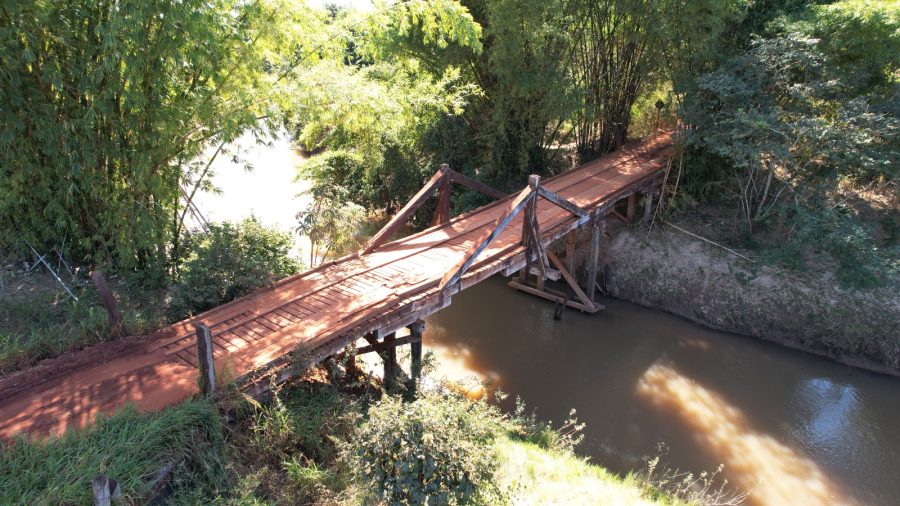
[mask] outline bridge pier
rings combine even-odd
[[[378,331],[363,336],[369,344],[356,349],[355,355],[359,355],[376,352],[382,360],[384,369],[383,381],[386,391],[394,391],[398,385],[404,384],[409,392],[414,392],[421,377],[422,365],[422,341],[425,325],[424,320],[418,318],[405,326],[409,331],[408,335],[398,338],[396,330],[384,333],[381,342],[376,336],[382,332]],[[397,359],[397,347],[407,344],[410,346],[410,376],[406,374],[400,366]]]

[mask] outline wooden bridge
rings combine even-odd
[[[255,381],[264,373],[279,380],[335,354],[364,336],[370,342],[364,351],[379,351],[390,361],[396,344],[413,343],[413,361],[420,357],[421,318],[449,305],[455,293],[498,273],[520,276],[510,285],[556,302],[558,309],[567,306],[591,313],[603,307],[594,301],[596,270],[605,217],[614,212],[630,222],[637,194],[646,192],[649,211],[653,193],[660,186],[671,151],[671,135],[663,134],[544,181],[533,175],[524,190],[508,196],[443,166],[411,201],[359,252],[280,281],[254,293],[147,336],[114,341],[46,361],[0,380],[0,437],[7,438],[20,431],[44,435],[87,424],[97,413],[110,413],[129,402],[142,410],[154,410],[183,400],[198,391],[198,329],[209,329],[215,370],[246,383],[248,388],[264,388],[271,379]],[[392,242],[387,242],[413,211],[435,193],[440,194],[434,224],[429,229]],[[449,215],[451,184],[460,183],[496,198],[495,202],[451,219]],[[590,226],[592,238],[586,281],[579,284],[573,274],[574,230]],[[544,288],[544,279],[561,279],[569,285],[572,295]],[[568,235],[563,260],[549,249],[550,244]],[[395,331],[410,326],[412,336],[395,339]],[[614,207],[621,202],[625,205],[621,213]]]

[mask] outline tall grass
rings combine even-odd
[[[37,286],[55,282],[48,277],[34,276],[23,283],[30,285],[18,293],[0,293],[0,375],[29,366],[43,359],[55,357],[66,352],[113,339],[125,334],[138,335],[148,332],[164,323],[162,313],[158,308],[160,293],[146,293],[139,297],[124,290],[116,290],[124,322],[124,333],[112,334],[107,314],[94,290],[88,286],[76,291],[79,299],[76,303],[60,290]]]
[[[129,502],[144,503],[151,491],[151,483],[164,466],[174,464],[173,486],[216,486],[225,476],[221,450],[223,444],[221,419],[215,406],[208,401],[192,400],[155,414],[141,414],[128,407],[111,418],[103,418],[87,429],[69,432],[63,436],[46,441],[20,439],[12,443],[0,443],[0,504],[90,504],[92,500],[91,479],[97,475],[104,474],[119,481],[124,499]]]

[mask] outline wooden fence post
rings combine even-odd
[[[102,302],[108,314],[110,326],[114,333],[118,331],[122,320],[118,309],[116,300],[107,283],[101,271],[97,270],[91,272],[90,277],[92,282],[100,296]]]
[[[198,360],[200,375],[200,387],[202,395],[211,397],[215,395],[215,373],[213,356],[212,351],[212,338],[210,328],[206,325],[202,323],[197,323],[195,327],[197,339],[198,353]]]
[[[116,480],[111,479],[104,475],[99,475],[92,479],[92,488],[95,506],[111,506],[113,498],[118,498],[121,494],[120,484]]]

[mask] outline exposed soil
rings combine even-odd
[[[669,225],[657,223],[650,231],[645,227],[624,227],[614,232],[605,254],[604,285],[609,294],[618,298],[669,312],[712,328],[756,337],[829,357],[844,363],[880,372],[900,376],[900,296],[896,279],[885,280],[881,286],[867,290],[840,289],[829,271],[794,273],[745,260],[733,253],[686,234]],[[703,230],[689,230],[705,237]]]

